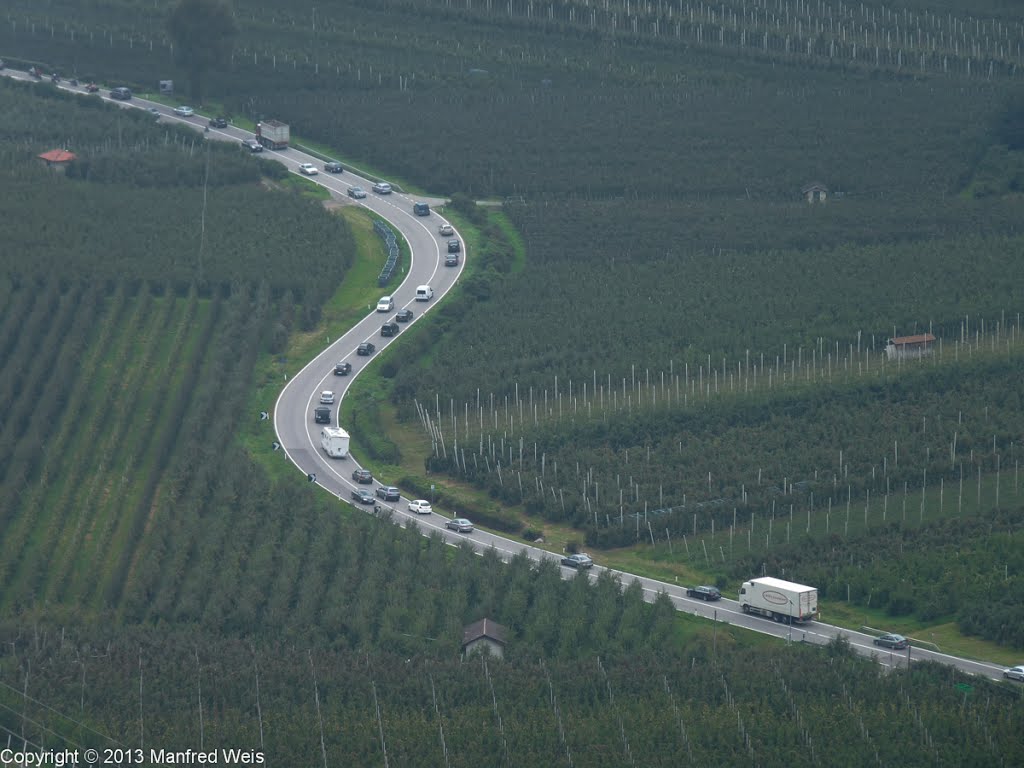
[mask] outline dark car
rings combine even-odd
[[[88,93],[96,93],[100,90],[99,86],[94,83],[89,83],[84,86],[85,91]]]
[[[445,266],[458,266],[459,262],[459,253],[449,253],[445,255]]]
[[[245,139],[240,142],[246,148],[252,153],[258,153],[263,151],[263,146],[259,142],[254,139]]]
[[[581,553],[577,553],[562,558],[560,563],[564,566],[580,569],[584,569],[592,567],[593,563],[592,559],[588,555]]]
[[[874,644],[881,647],[885,647],[898,650],[906,649],[910,644],[907,638],[898,634],[884,634],[874,639]]]
[[[329,407],[324,406],[315,407],[314,415],[316,423],[320,423],[331,424],[331,411]]]
[[[448,253],[457,253],[461,251],[461,242],[457,239],[452,239],[447,242],[447,249]]]
[[[413,208],[414,214],[418,216],[426,216],[430,215],[430,209],[428,204],[424,202],[415,202]]]
[[[364,342],[359,344],[357,348],[357,355],[362,356],[368,356],[372,355],[375,351],[375,345],[370,342]]]
[[[376,489],[376,495],[386,501],[400,501],[400,492],[397,487],[385,486],[381,486]]]
[[[374,496],[368,490],[360,488],[361,489],[354,489],[351,493],[351,497],[360,504],[375,504]]]
[[[397,335],[399,331],[398,323],[392,322],[383,324],[380,332],[382,337],[392,337]]]
[[[722,600],[722,593],[718,591],[718,587],[691,587],[686,590],[686,597],[695,597],[701,600]]]
[[[369,469],[355,469],[352,473],[352,479],[357,482],[363,484],[368,484],[373,482],[373,476]]]
[[[413,311],[409,309],[402,309],[397,312],[395,318],[396,322],[409,322],[413,317]]]
[[[710,586],[698,586],[689,588],[686,591],[687,596],[702,599],[706,601],[713,601],[721,599],[721,593],[716,587]]]
[[[111,89],[110,93],[110,97],[117,100],[123,100],[127,101],[132,99],[132,93],[130,89],[122,86],[123,87],[116,87]]]
[[[324,170],[331,173],[343,173],[343,167],[341,163],[337,161],[329,161],[324,163]]]
[[[334,370],[334,374],[343,376],[347,375],[351,372],[352,368],[351,363],[344,361],[336,363]]]
[[[221,116],[210,118],[208,123],[209,127],[222,129],[228,127],[228,122],[226,118]]]

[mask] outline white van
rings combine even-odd
[[[386,313],[392,311],[394,307],[394,302],[392,296],[384,296],[377,302],[376,311],[379,312]]]
[[[429,301],[434,296],[431,286],[427,285],[419,285],[416,290],[415,300],[420,301]]]
[[[350,437],[346,430],[339,427],[332,427],[328,426],[321,429],[321,448],[330,458],[346,458],[348,454],[350,441]]]

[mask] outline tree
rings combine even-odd
[[[178,0],[168,18],[168,30],[173,42],[176,62],[187,71],[191,98],[197,103],[202,103],[203,76],[211,69],[227,61],[238,29],[233,12],[227,0]]]

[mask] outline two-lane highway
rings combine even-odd
[[[380,290],[394,297],[395,310],[380,314],[369,307],[366,317],[327,347],[300,370],[291,374],[274,407],[274,426],[279,443],[296,468],[347,504],[354,485],[350,476],[359,465],[353,456],[343,460],[329,460],[319,447],[320,426],[313,419],[320,391],[328,388],[336,394],[332,422],[352,381],[407,329],[409,323],[400,323],[398,337],[381,337],[379,328],[400,309],[409,308],[415,313],[413,323],[423,318],[452,288],[470,257],[463,239],[463,250],[458,267],[444,267],[446,237],[438,235],[438,225],[445,221],[438,214],[422,217],[413,215],[413,198],[403,194],[377,195],[368,191],[367,197],[356,202],[383,217],[406,239],[412,254],[405,280],[399,286]],[[685,587],[611,570],[624,583],[639,580],[647,600],[653,601],[664,591],[678,610],[796,642],[824,644],[843,636],[857,652],[874,657],[881,663],[893,667],[925,659],[957,667],[965,672],[999,680],[1003,668],[916,647],[906,652],[893,652],[873,646],[873,635],[844,629],[818,621],[805,625],[788,626],[743,613],[737,602],[725,599],[709,603],[686,596]],[[480,553],[491,547],[506,561],[520,552],[535,560],[561,558],[557,555],[523,542],[478,529],[466,535],[444,528],[446,519],[438,514],[420,516],[407,512],[408,498],[391,504],[390,520],[404,526],[413,521],[425,535],[439,535],[454,546],[466,541]],[[236,127],[207,130],[207,116],[178,117],[168,107],[136,98],[129,102],[116,101],[120,106],[149,109],[158,113],[160,120],[178,120],[218,140],[240,141],[253,135]],[[343,196],[354,185],[370,191],[373,182],[347,170],[338,175],[321,172],[310,179]],[[299,164],[310,162],[322,169],[321,160],[293,149],[280,152],[263,151],[263,157],[277,160],[297,174]],[[415,301],[415,287],[424,284],[432,286],[435,296],[428,302]],[[368,357],[356,356],[356,347],[365,340],[375,344],[378,352]],[[334,376],[334,365],[341,360],[353,364],[349,376]],[[6,70],[3,74],[28,81],[28,74]],[[596,564],[587,575],[592,579],[606,569]],[[67,90],[84,93],[84,87],[61,84]],[[569,579],[575,572],[562,566],[563,575]],[[109,90],[99,94],[109,100]],[[394,479],[382,478],[385,484]]]

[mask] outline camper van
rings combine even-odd
[[[321,446],[323,451],[331,458],[346,458],[349,450],[350,436],[345,430],[339,427],[323,427],[321,431]]]

